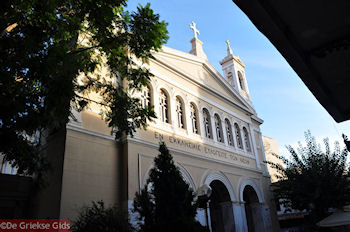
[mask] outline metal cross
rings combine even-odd
[[[200,35],[200,33],[198,29],[196,27],[196,23],[192,21],[192,24],[190,24],[190,28],[194,31],[194,37],[197,38],[197,34]]]

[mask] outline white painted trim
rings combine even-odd
[[[197,189],[197,188],[194,181],[193,182],[193,177],[191,175],[181,163],[177,162],[176,163],[177,164],[176,166],[178,167],[181,174],[186,183],[189,184],[190,188],[194,191],[198,190]]]
[[[68,123],[66,127],[69,131],[70,130],[86,134],[96,137],[105,139],[110,140],[117,141],[119,140],[115,140],[115,137],[111,135],[107,135],[92,131],[81,127],[74,124]]]
[[[221,172],[216,171],[210,173],[206,176],[204,182],[200,184],[202,185],[205,184],[209,186],[212,181],[217,180],[223,183],[228,191],[232,202],[236,202],[237,200],[234,190],[231,183],[225,175]],[[204,176],[203,174],[202,178],[202,180]]]
[[[224,161],[214,159],[186,152],[184,152],[184,151],[172,148],[169,148],[168,147],[169,151],[179,153],[179,154],[200,159],[218,163],[226,165],[243,169],[255,172],[261,174],[262,174],[262,171],[253,168],[241,166],[236,164]],[[158,149],[159,145],[160,144],[157,144],[142,140],[135,138],[128,138],[128,141],[131,142],[137,143],[142,145],[146,145],[150,147]],[[253,157],[248,157],[251,158]]]
[[[150,170],[154,167],[154,163],[152,161],[152,163],[147,169],[145,173],[143,178],[142,179],[142,186],[141,188],[142,190],[143,186],[145,186],[147,182],[147,180],[149,176]]]
[[[240,180],[239,188],[239,192],[240,202],[244,202],[243,197],[244,188],[248,185],[252,187],[255,191],[258,197],[258,199],[260,203],[264,203],[265,200],[264,199],[262,192],[259,188],[257,184],[251,179],[250,178],[246,178],[242,180]]]
[[[256,160],[257,167],[260,171],[261,169],[261,168],[259,156],[257,149],[256,140],[255,136],[254,131],[251,125],[247,125],[249,126],[251,137],[250,135],[251,139],[251,143],[252,143],[255,156]]]
[[[263,124],[264,120],[263,120],[255,115],[251,115],[251,119],[259,123],[259,124]]]

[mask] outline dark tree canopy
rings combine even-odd
[[[331,152],[328,139],[324,139],[325,151],[322,151],[320,146],[308,130],[305,134],[305,140],[306,144],[304,147],[300,142],[297,150],[290,146],[287,146],[291,159],[282,158],[285,166],[268,162],[273,167],[279,172],[277,176],[279,180],[274,186],[274,191],[278,199],[282,199],[284,204],[294,209],[302,210],[306,209],[310,213],[311,219],[313,223],[328,215],[328,208],[341,208],[350,202],[350,181],[348,180],[349,170],[346,165],[346,161],[348,153],[346,149],[341,150],[338,142],[335,143],[334,150],[335,151]]]
[[[145,6],[139,6],[135,12],[130,13],[124,10],[126,0],[54,0],[50,1],[32,0],[25,1],[17,0],[5,0],[0,2],[0,100],[1,104],[0,119],[0,153],[4,154],[6,160],[14,161],[13,165],[19,167],[18,172],[31,174],[47,169],[47,164],[39,151],[43,131],[50,133],[65,126],[68,121],[72,108],[81,110],[92,101],[87,97],[91,91],[101,94],[101,101],[93,103],[103,106],[104,111],[103,116],[118,138],[123,134],[133,134],[138,127],[143,127],[156,115],[151,107],[142,108],[139,100],[129,95],[133,91],[138,90],[147,84],[152,76],[149,70],[137,64],[135,59],[145,65],[152,56],[152,52],[159,50],[168,39],[165,21],[160,21],[159,15],[154,13],[149,4]],[[107,75],[99,75],[98,70],[107,66]]]
[[[183,179],[181,173],[175,165],[171,155],[163,142],[159,148],[160,154],[154,160],[155,166],[150,172],[150,176],[146,184],[139,194],[137,192],[134,202],[134,211],[138,213],[139,216],[141,231],[147,232],[176,231],[206,231],[206,229],[195,220],[197,205],[194,201],[194,194],[187,183]]]

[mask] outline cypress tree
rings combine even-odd
[[[140,224],[140,230],[145,232],[176,231],[206,231],[206,228],[200,225],[195,219],[198,204],[194,202],[194,192],[183,179],[179,170],[175,165],[172,157],[164,142],[160,144],[159,150],[160,154],[154,160],[155,166],[150,172],[150,176],[146,184],[139,194],[137,192],[134,202],[134,211],[139,214]]]

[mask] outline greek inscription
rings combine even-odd
[[[157,132],[154,132],[154,135],[157,140],[161,141],[165,140],[163,138],[163,135]]]
[[[241,162],[248,165],[249,164],[249,160],[242,158],[240,158],[240,162]]]
[[[194,149],[200,151],[201,151],[200,146],[199,144],[195,144],[190,142],[185,141],[181,139],[176,138],[172,136],[169,136],[169,142],[172,143],[178,144],[178,145],[186,147],[190,149]]]
[[[172,144],[193,150],[199,151],[200,152],[204,152],[205,155],[208,156],[216,158],[225,159],[228,161],[235,162],[240,162],[241,164],[248,165],[250,163],[248,159],[241,157],[236,156],[238,155],[227,153],[210,147],[204,146],[200,146],[202,145],[194,143],[184,140],[180,139],[174,136],[165,136],[168,141]],[[154,132],[154,138],[160,141],[164,141],[164,135],[160,133],[156,132]]]
[[[227,154],[224,152],[222,152],[218,150],[212,149],[208,147],[205,147],[205,153],[214,155],[215,156],[222,158],[227,158]]]

